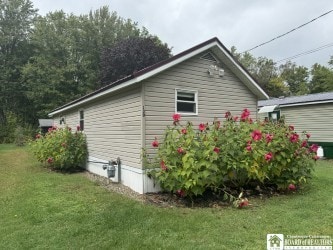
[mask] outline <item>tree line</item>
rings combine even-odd
[[[55,108],[143,68],[170,57],[172,51],[167,44],[130,19],[124,19],[104,6],[97,10],[81,15],[68,14],[62,11],[51,12],[43,16],[39,14],[30,0],[0,0],[0,143],[13,141],[16,135],[35,130],[39,118],[47,118],[47,114]],[[333,69],[315,63],[311,69],[289,62],[278,66],[273,60],[263,57],[256,58],[249,53],[239,54],[234,46],[231,51],[236,58],[243,64],[267,93],[273,97],[333,91]],[[333,67],[333,56],[328,64]]]

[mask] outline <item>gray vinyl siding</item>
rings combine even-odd
[[[147,148],[151,148],[151,142],[155,136],[161,138],[167,125],[172,125],[172,116],[175,112],[175,89],[198,91],[198,115],[186,116],[181,116],[182,124],[187,123],[184,121],[192,121],[195,127],[201,123],[212,122],[216,116],[223,122],[226,111],[230,111],[234,116],[239,116],[244,108],[250,109],[252,118],[256,120],[257,104],[257,97],[224,65],[225,74],[222,78],[217,75],[209,76],[207,72],[209,66],[212,62],[200,59],[200,55],[189,59],[165,71],[160,74],[145,81],[144,85],[145,124],[146,142]]]
[[[90,156],[105,160],[115,159],[119,156],[123,165],[129,166],[137,168],[141,168],[141,160],[142,136],[141,132],[142,114],[141,84],[138,84],[133,87],[127,88],[120,92],[114,93],[104,98],[77,108],[69,112],[62,114],[66,119],[67,125],[76,128],[79,123],[79,110],[84,110],[84,133],[86,134],[89,154]]]
[[[296,131],[300,133],[303,131],[308,131],[311,135],[310,141],[323,142],[333,142],[333,103],[328,103],[326,104],[320,104],[306,105],[290,107],[281,107],[281,115],[285,115],[286,123],[294,126]]]

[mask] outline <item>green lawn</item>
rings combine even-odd
[[[257,249],[266,249],[266,233],[281,233],[287,235],[324,235],[333,236],[333,161],[321,161],[317,162],[315,177],[309,186],[301,194],[283,195],[265,200],[250,200],[252,206],[246,209],[222,208],[160,208],[134,201],[115,193],[110,192],[90,181],[82,174],[63,174],[52,172],[43,168],[31,157],[26,148],[19,148],[9,145],[0,145],[0,249]]]

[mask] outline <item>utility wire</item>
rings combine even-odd
[[[257,48],[267,44],[284,36],[285,36],[290,33],[296,31],[296,30],[301,28],[307,25],[324,16],[332,12],[333,12],[333,9],[329,11],[309,21],[289,31],[274,38],[266,42],[260,44],[250,49],[244,51],[239,54],[242,54],[251,51]]]
[[[278,63],[279,63],[283,61],[294,59],[298,57],[310,54],[318,51],[321,50],[328,48],[333,46],[333,43],[329,43],[329,44],[324,45],[317,48],[306,51],[300,53],[287,58],[282,59],[278,61],[275,62]]]

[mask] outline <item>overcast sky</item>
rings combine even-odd
[[[44,15],[49,12],[62,9],[67,13],[86,14],[103,6],[109,6],[110,11],[116,11],[120,17],[128,18],[147,28],[150,33],[156,35],[164,42],[173,48],[172,53],[176,54],[211,38],[216,37],[229,49],[234,46],[241,52],[269,40],[303,24],[333,9],[333,0],[215,0],[103,0],[31,0],[35,8],[39,9],[39,14]],[[311,54],[293,59],[297,64],[310,67],[315,63],[326,65],[333,53],[333,11],[311,23],[289,34],[266,45],[251,51],[252,55],[267,57],[277,61],[294,55],[330,44],[330,47]]]

